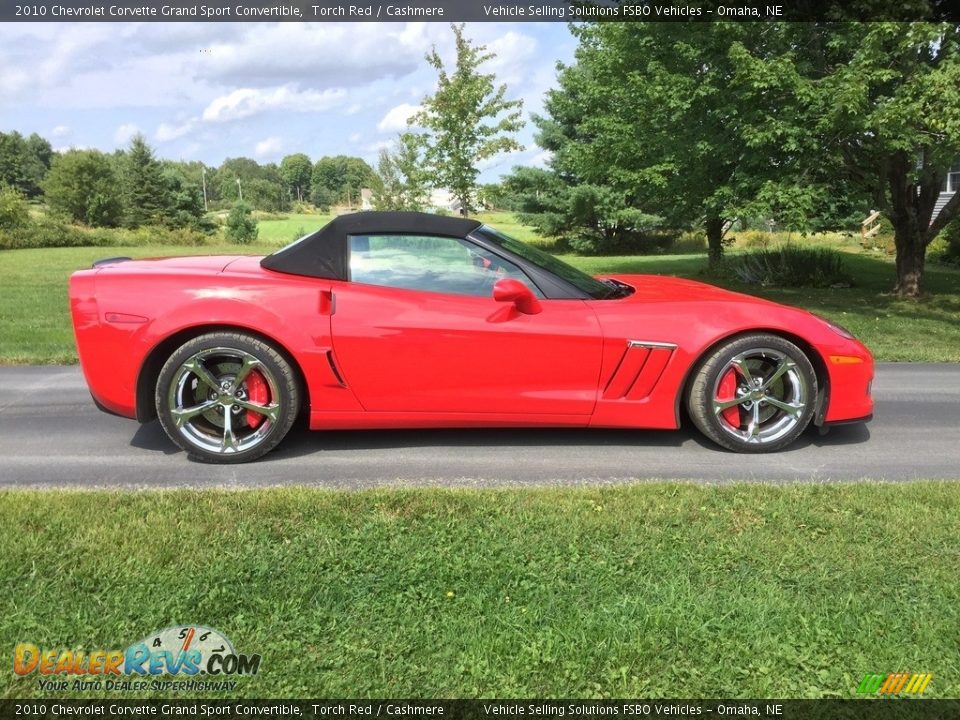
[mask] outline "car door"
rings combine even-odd
[[[367,411],[471,414],[589,416],[596,402],[602,343],[599,323],[593,310],[583,300],[540,300],[540,313],[522,314],[512,303],[494,301],[492,291],[495,281],[506,276],[521,281],[542,298],[542,294],[523,272],[515,265],[467,241],[455,238],[402,235],[350,236],[350,281],[334,283],[335,307],[331,320],[334,352],[346,382]]]

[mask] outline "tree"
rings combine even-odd
[[[933,211],[947,170],[960,154],[960,24],[907,23],[604,23],[574,28],[580,40],[575,64],[560,71],[559,88],[549,94],[537,141],[553,152],[552,170],[566,186],[600,186],[618,191],[627,207],[642,209],[678,226],[695,220],[706,230],[712,262],[721,258],[723,230],[733,218],[763,214],[775,217],[780,226],[800,230],[828,228],[872,204],[888,216],[894,228],[897,253],[895,292],[909,296],[921,293],[926,248],[951,219],[960,216],[960,194],[934,218]]]
[[[26,138],[16,131],[11,133],[0,133],[0,184],[6,184],[17,189],[29,198],[36,197],[42,193],[41,185],[49,169],[53,157],[53,153],[49,142],[35,133]]]
[[[818,28],[823,39],[818,45],[829,47],[837,62],[826,64],[812,52],[813,44],[806,46],[812,68],[811,91],[817,110],[816,133],[824,146],[836,147],[841,161],[837,180],[870,195],[876,205],[890,220],[894,228],[896,252],[896,282],[893,290],[902,296],[918,296],[922,291],[927,247],[952,220],[960,216],[960,192],[956,194],[934,220],[933,213],[944,177],[960,154],[960,24],[871,23],[851,28],[845,25]]]
[[[154,156],[142,135],[138,133],[132,139],[121,161],[125,211],[124,216],[124,224],[129,227],[138,227],[145,224],[163,224],[166,210],[170,207],[167,184],[164,179],[162,165]]]
[[[171,164],[164,167],[162,174],[165,187],[165,196],[167,204],[163,218],[165,226],[176,228],[187,227],[206,232],[211,232],[216,226],[207,218],[203,205],[202,188],[196,183],[188,179],[181,168]]]
[[[463,25],[453,24],[452,29],[455,37],[456,59],[453,71],[448,73],[435,47],[425,58],[438,73],[437,91],[422,101],[421,108],[409,121],[425,130],[426,160],[434,175],[434,185],[448,188],[468,215],[474,208],[479,163],[500,153],[523,149],[512,135],[522,128],[522,100],[506,100],[507,85],[495,86],[495,75],[481,72],[480,65],[496,57],[483,46],[474,46],[464,35]]]
[[[311,199],[316,207],[326,209],[340,204],[352,207],[359,199],[361,189],[372,185],[374,181],[374,172],[362,158],[341,155],[320,158],[313,168],[311,175]]]
[[[116,226],[120,220],[123,208],[117,193],[117,181],[110,158],[97,151],[87,150],[72,150],[54,157],[50,170],[44,182],[44,190],[46,201],[51,208],[65,214],[74,220],[96,226]]]
[[[299,202],[303,202],[304,194],[309,192],[312,170],[312,164],[308,156],[302,153],[296,153],[282,158],[280,165],[280,172],[287,190],[291,197],[295,197]]]
[[[563,246],[588,254],[599,252],[608,253],[650,250],[651,232],[659,228],[662,219],[631,206],[629,199],[619,190],[609,186],[585,183],[567,184],[554,173],[538,168],[518,167],[504,181],[504,191],[523,222],[530,224],[543,234],[560,240]]]
[[[398,138],[392,151],[383,148],[380,152],[373,185],[374,196],[373,200],[376,210],[421,211],[429,200],[429,174],[424,168],[421,144],[418,138],[411,133],[403,133]]]
[[[257,222],[253,219],[250,206],[243,202],[237,202],[231,210],[227,218],[225,234],[228,241],[235,244],[249,244],[258,238]]]
[[[266,211],[281,211],[289,208],[289,200],[280,168],[274,164],[260,165],[253,159],[242,157],[226,159],[214,173],[208,175],[208,187],[213,188],[213,193],[218,199],[233,203],[241,199],[253,208]]]
[[[573,220],[585,221],[612,240],[637,232],[656,215],[674,229],[698,225],[705,230],[712,264],[721,261],[723,233],[729,221],[747,212],[756,214],[758,201],[802,224],[806,218],[792,209],[814,205],[812,198],[824,192],[809,178],[799,183],[796,168],[810,144],[797,101],[798,76],[785,60],[792,51],[781,27],[768,23],[635,23],[590,24],[573,29],[580,41],[574,65],[561,69],[558,88],[547,94],[546,116],[537,118],[539,143],[553,153],[550,167],[567,188],[578,188],[584,199],[594,196],[604,199],[595,220],[576,212],[565,228],[574,231]]]

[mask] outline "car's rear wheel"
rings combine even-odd
[[[187,342],[175,351],[161,369],[156,388],[156,408],[162,426],[170,438],[194,459],[214,463],[241,463],[260,457],[275,447],[289,431],[297,416],[300,404],[300,392],[296,375],[289,361],[272,346],[255,337],[241,333],[218,332],[200,336]]]
[[[810,360],[800,348],[784,338],[768,334],[753,334],[735,339],[716,350],[701,363],[690,385],[687,404],[691,419],[703,434],[725,448],[740,452],[762,453],[778,450],[792,443],[805,429],[813,416],[817,400],[817,377]]]

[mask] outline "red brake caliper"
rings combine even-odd
[[[248,401],[258,405],[267,405],[270,400],[269,388],[262,374],[256,370],[252,370],[247,377],[245,383],[247,389]],[[248,410],[246,416],[248,426],[255,429],[263,422],[264,416],[252,410]]]
[[[732,367],[726,373],[721,380],[717,390],[717,399],[722,402],[736,398],[737,382],[737,373]],[[734,405],[721,411],[721,415],[728,424],[735,428],[739,428],[741,423],[739,406]]]

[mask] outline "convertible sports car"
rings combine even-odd
[[[505,426],[566,426],[676,429],[687,416],[712,441],[733,451],[767,452],[788,446],[809,426],[869,420],[873,363],[869,350],[842,328],[805,311],[683,279],[640,275],[594,278],[537,249],[472,220],[413,213],[366,212],[338,217],[321,229],[268,256],[189,257],[143,260],[110,257],[70,277],[70,302],[80,360],[95,403],[105,411],[147,422],[157,417],[170,438],[197,460],[230,463],[252,460],[274,448],[301,416],[315,429]]]

